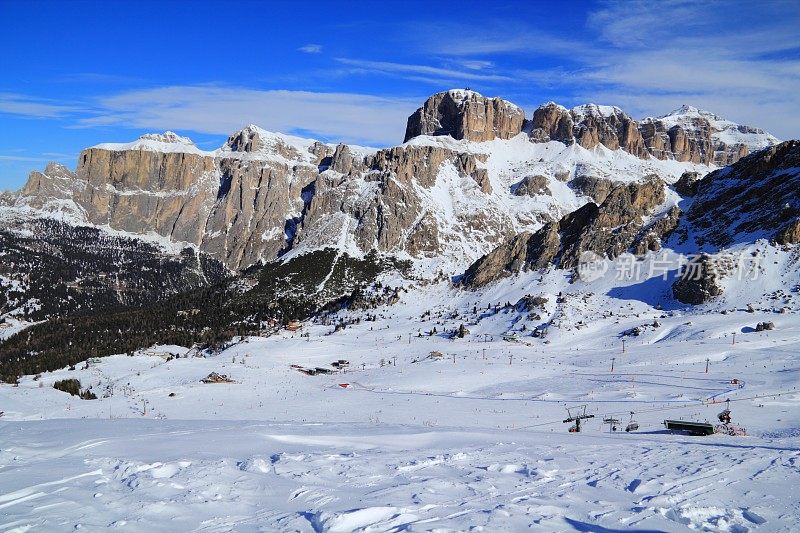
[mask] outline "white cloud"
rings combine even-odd
[[[30,96],[13,93],[0,93],[0,113],[4,113],[17,115],[34,118],[58,118],[73,113],[81,111],[81,107],[45,99],[36,98]]]
[[[465,68],[472,70],[483,70],[494,66],[493,62],[485,60],[465,60],[461,61],[461,65]]]
[[[227,135],[250,123],[254,123],[269,130],[281,132],[306,131],[325,140],[385,145],[396,144],[402,141],[407,117],[419,106],[421,98],[394,98],[348,93],[323,93],[304,91],[272,90],[259,90],[233,87],[200,85],[196,86],[176,86],[130,91],[103,98],[98,101],[99,114],[78,120],[78,127],[87,127],[113,125],[125,127],[158,130],[173,129]]]
[[[310,43],[305,45],[298,48],[298,50],[307,53],[314,54],[321,53],[323,48],[321,44],[312,44]]]
[[[42,157],[31,157],[12,155],[4,155],[0,154],[0,161],[13,161],[34,162],[38,162],[49,161],[49,159]]]
[[[441,80],[462,81],[499,81],[510,82],[514,80],[510,77],[505,75],[491,74],[485,74],[468,71],[462,71],[425,65],[409,64],[380,61],[373,61],[344,58],[335,58],[338,62],[361,70],[365,72],[374,72],[405,77],[410,76],[408,75],[430,77],[437,82]]]

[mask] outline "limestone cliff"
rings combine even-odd
[[[638,123],[617,107],[589,104],[578,106],[570,110],[550,101],[535,110],[532,119],[526,126],[530,139],[535,142],[558,141],[567,144],[576,143],[589,150],[601,144],[612,150],[621,149],[638,157],[652,157],[706,165],[725,166],[733,163],[749,153],[779,142],[776,138],[757,128],[739,125],[708,112],[686,105],[660,118],[647,118]]]
[[[525,119],[524,112],[514,104],[499,98],[488,98],[469,90],[451,90],[431,96],[408,120],[404,142],[420,135],[448,135],[454,138],[480,142],[496,139],[507,139],[520,133]]]

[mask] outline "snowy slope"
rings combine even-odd
[[[0,504],[7,528],[56,529],[122,527],[132,531],[183,530],[264,530],[334,531],[465,530],[603,531],[629,528],[663,531],[792,531],[800,513],[792,488],[800,481],[799,350],[800,346],[800,297],[795,291],[780,299],[787,312],[778,313],[769,292],[800,284],[800,274],[790,252],[759,245],[765,272],[754,282],[729,279],[723,300],[694,308],[683,307],[668,296],[669,281],[657,274],[662,256],[652,253],[641,263],[644,279],[616,280],[616,261],[598,280],[570,283],[562,271],[530,273],[496,283],[476,293],[445,284],[413,284],[391,276],[383,282],[407,287],[398,304],[366,311],[378,319],[354,324],[337,333],[322,321],[303,325],[308,337],[286,331],[270,338],[249,338],[215,356],[163,359],[167,353],[186,355],[186,347],[160,346],[133,357],[113,356],[79,368],[25,377],[17,388],[0,384],[0,404],[5,412],[0,433]],[[665,433],[663,419],[715,420],[729,398],[734,421],[748,429],[749,437],[693,437]],[[102,399],[82,401],[52,388],[53,381],[75,376]],[[352,362],[345,374],[306,376],[288,366],[325,367],[340,357]],[[590,415],[582,434],[567,434],[566,407],[585,404]],[[610,415],[627,424],[632,410],[641,427],[637,433],[611,432],[601,419]],[[534,313],[507,307],[527,293],[548,298]],[[198,381],[213,371],[229,375],[235,383],[208,385]],[[464,323],[471,333],[461,340],[427,332],[454,329]],[[551,324],[546,339],[530,337],[530,331],[543,323]],[[775,331],[754,332],[754,324],[774,321]],[[340,311],[337,318],[357,318],[365,312]],[[502,333],[516,331],[517,341],[502,340]],[[636,326],[641,335],[621,337]],[[433,350],[444,354],[440,361],[428,356]]]

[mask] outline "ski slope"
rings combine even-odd
[[[563,272],[527,273],[473,292],[450,286],[388,278],[383,285],[403,286],[400,303],[362,312],[341,311],[333,322],[308,321],[301,332],[243,339],[217,355],[201,357],[183,347],[158,346],[131,357],[120,355],[21,380],[19,387],[0,386],[0,531],[45,531],[119,529],[125,531],[511,531],[530,529],[537,531],[792,531],[800,518],[800,505],[793,491],[800,481],[800,359],[800,310],[792,293],[777,301],[769,296],[774,287],[792,287],[798,275],[778,259],[767,263],[757,292],[730,282],[721,300],[691,309],[667,297],[662,278],[620,284],[605,278],[569,284]],[[747,428],[749,437],[696,437],[665,432],[665,418],[716,422],[728,398],[735,423]],[[75,376],[101,398],[88,402],[51,388],[54,381]],[[590,415],[581,434],[567,433],[567,408],[583,404]],[[306,375],[289,366],[328,367],[337,358],[351,361],[346,373]],[[512,305],[526,293],[547,297],[536,319]],[[641,428],[635,433],[613,432],[601,420],[613,415],[624,427],[632,413]],[[199,381],[212,372],[227,374],[234,383],[204,384]],[[463,323],[470,332],[463,340],[440,334]],[[334,334],[337,319],[363,319]],[[529,335],[541,323],[551,324],[544,339]],[[755,332],[755,323],[772,320],[776,330]],[[517,333],[514,342],[502,338],[510,329]],[[621,336],[639,326],[639,336]],[[190,355],[166,361],[166,354]]]

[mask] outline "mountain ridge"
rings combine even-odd
[[[474,91],[453,90],[435,94],[409,118],[409,124],[441,125],[443,119],[457,130],[428,131],[434,135],[413,135],[397,147],[378,149],[329,143],[267,131],[252,124],[232,134],[220,148],[212,151],[199,150],[189,139],[170,132],[144,135],[131,143],[101,143],[81,152],[75,172],[52,164],[43,172],[33,172],[27,184],[5,203],[73,217],[76,223],[110,228],[135,235],[153,233],[173,242],[198,248],[235,270],[277,259],[290,250],[345,245],[352,254],[362,255],[373,248],[417,260],[440,258],[444,269],[458,270],[492,249],[498,242],[521,231],[533,231],[590,201],[598,180],[629,182],[654,174],[669,183],[687,171],[706,173],[714,167],[697,159],[652,158],[636,124],[618,108],[588,104],[569,111],[556,104],[543,104],[529,121],[520,107],[499,98],[486,98]],[[562,115],[580,109],[566,137],[537,136],[533,128],[538,112],[552,108]],[[539,186],[518,188],[522,182]],[[526,201],[517,192],[526,191]]]

